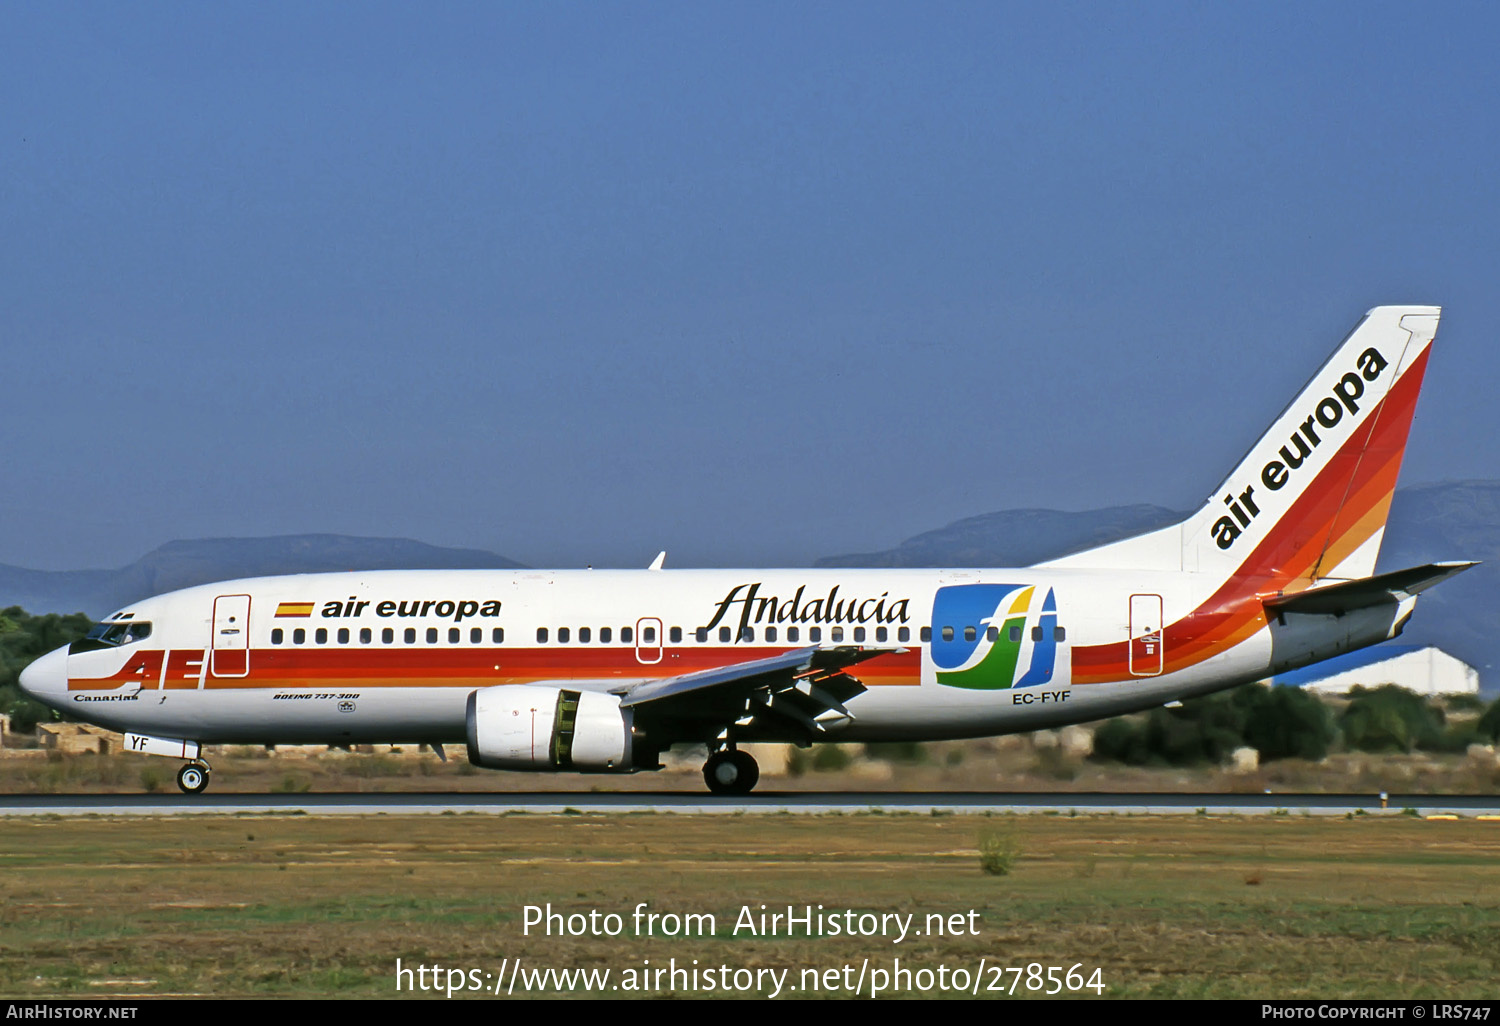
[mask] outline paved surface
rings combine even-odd
[[[703,792],[667,792],[345,793],[157,795],[64,794],[0,796],[0,815],[144,815],[281,813],[340,815],[473,813],[659,812],[670,813],[854,813],[876,809],[920,813],[1035,813],[1196,814],[1200,809],[1210,814],[1290,814],[1343,815],[1359,809],[1368,814],[1399,814],[1410,808],[1420,815],[1500,816],[1500,795],[1391,795],[1383,802],[1379,794],[1338,794],[906,792],[757,792],[750,796],[718,799]]]

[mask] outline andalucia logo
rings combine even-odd
[[[996,690],[1050,683],[1055,666],[1057,609],[1053,589],[1046,590],[1044,599],[1036,586],[1001,584],[977,584],[939,588],[934,601],[931,651],[938,683],[961,688]]]

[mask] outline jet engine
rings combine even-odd
[[[484,768],[539,771],[628,772],[633,769],[630,712],[620,709],[618,697],[600,692],[569,690],[537,685],[502,685],[474,691],[468,697],[466,720],[469,762]]]

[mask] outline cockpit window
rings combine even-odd
[[[151,635],[151,624],[147,622],[126,621],[113,623],[97,624],[86,637],[99,640],[108,645],[125,645],[143,640]]]
[[[74,642],[69,649],[70,653],[75,653],[128,645],[144,640],[151,635],[152,623],[144,621],[117,621],[96,624],[83,639]]]

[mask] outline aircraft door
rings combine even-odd
[[[212,676],[224,678],[242,678],[248,675],[250,595],[228,595],[215,597],[213,611],[213,629],[211,639],[210,672]]]
[[[655,618],[641,618],[636,622],[635,637],[635,652],[638,662],[645,664],[655,664],[661,661],[663,653],[662,620]]]
[[[1134,594],[1130,596],[1129,657],[1129,670],[1133,676],[1156,676],[1163,672],[1164,660],[1162,596],[1153,594]]]

